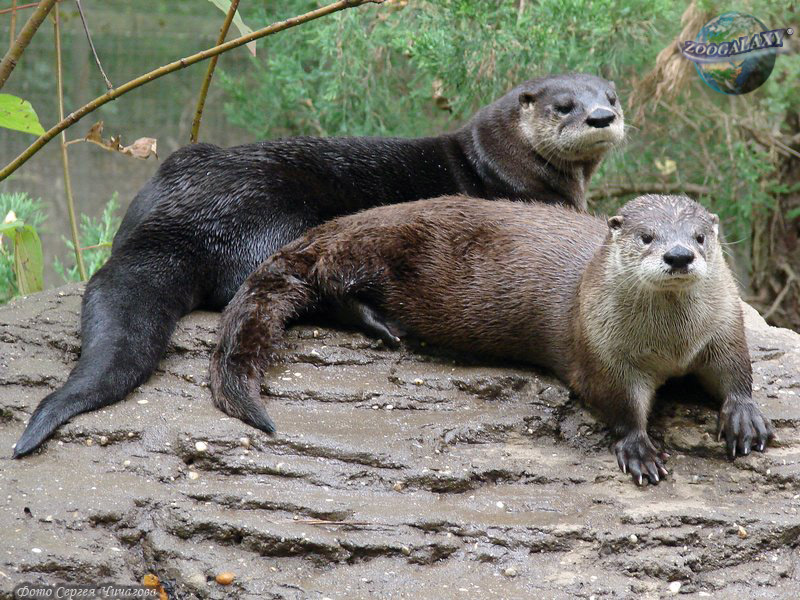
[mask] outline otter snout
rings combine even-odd
[[[663,258],[664,262],[670,267],[672,271],[685,270],[693,261],[695,257],[694,251],[682,245],[677,245],[664,253]]]
[[[606,108],[598,107],[591,112],[586,119],[586,122],[589,126],[597,128],[604,128],[609,126],[616,118],[616,114],[612,111]]]

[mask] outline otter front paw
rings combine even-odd
[[[668,472],[663,463],[670,455],[658,451],[645,432],[638,432],[630,434],[615,443],[613,449],[616,455],[621,470],[625,473],[629,472],[637,485],[642,485],[646,477],[652,485],[658,484],[661,477],[666,476]]]
[[[735,459],[737,452],[741,455],[748,455],[753,448],[763,453],[768,443],[775,437],[774,430],[769,419],[763,415],[757,405],[750,399],[744,400],[727,400],[723,405],[718,418],[717,439],[721,441],[723,434],[726,440],[728,456],[731,460]]]

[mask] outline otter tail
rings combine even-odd
[[[218,344],[212,355],[210,369],[210,384],[215,405],[227,414],[270,434],[275,432],[275,426],[260,398],[260,382],[263,371],[278,360],[277,350],[282,347],[287,323],[312,307],[315,301],[311,288],[298,271],[303,267],[287,268],[285,261],[276,256],[260,267],[247,279],[223,313]]]
[[[80,358],[63,387],[45,397],[39,404],[14,449],[13,458],[22,457],[39,447],[57,428],[75,415],[118,402],[149,377],[164,354],[171,335],[179,318],[193,308],[193,295],[189,281],[163,281],[164,265],[169,263],[169,259],[128,264],[112,257],[107,264],[94,275],[87,286],[82,305],[81,320],[82,346]],[[175,276],[175,267],[181,279],[187,273],[170,264],[170,275]]]

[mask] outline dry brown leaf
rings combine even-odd
[[[151,154],[158,158],[157,151],[157,139],[148,137],[142,137],[133,142],[132,144],[119,150],[122,153],[141,159],[147,159]]]
[[[90,141],[98,143],[102,143],[102,134],[104,126],[104,122],[102,120],[93,124],[84,139],[87,141]]]
[[[79,141],[84,141],[93,143],[109,151],[117,152],[141,159],[146,159],[153,154],[158,159],[157,150],[157,139],[148,137],[139,138],[128,146],[122,147],[121,136],[112,136],[106,140],[102,137],[104,126],[103,121],[98,121],[92,125],[83,140],[74,140],[68,143]]]

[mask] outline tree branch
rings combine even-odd
[[[62,130],[60,147],[64,177],[65,190],[71,234],[77,267],[82,281],[87,281],[87,275],[80,247],[75,208],[70,175],[67,148],[66,135]],[[63,119],[64,111],[63,98],[62,54],[61,49],[59,8],[57,4],[53,13],[56,61],[56,78],[59,114],[59,118]]]
[[[675,184],[666,184],[655,182],[650,183],[636,184],[607,184],[600,188],[590,191],[589,198],[593,200],[601,199],[609,197],[616,197],[634,194],[665,194],[688,193],[695,195],[703,195],[711,193],[711,189],[706,186],[691,183]]]
[[[12,0],[11,12],[10,25],[10,38],[9,49],[12,48],[16,37],[16,29],[17,7],[17,0]]]
[[[211,58],[200,92],[191,131],[190,142],[195,144],[198,140],[198,134],[203,111],[211,79],[217,63],[219,54]],[[239,0],[232,0],[228,12],[221,28],[217,42],[217,46],[223,44],[238,7]]]
[[[87,38],[89,44],[96,63],[101,74],[105,82],[107,89],[112,90],[113,86],[106,74],[101,64],[93,43],[84,14],[82,9],[81,0],[75,0],[79,13]]]
[[[6,54],[0,63],[0,88],[1,90],[16,65],[19,58],[35,33],[38,29],[53,7],[57,0],[41,0],[36,9],[25,24]]]
[[[228,51],[258,39],[344,9],[356,7],[368,3],[380,4],[384,0],[340,0],[302,15],[278,22],[220,45],[170,63],[134,79],[98,97],[67,116],[37,139],[22,153],[0,171],[0,182],[6,178],[28,160],[47,143],[62,131],[99,107],[134,89],[170,73]]]

